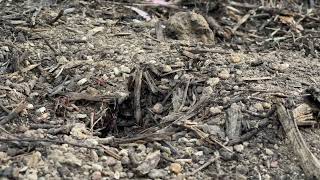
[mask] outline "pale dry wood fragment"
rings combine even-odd
[[[300,165],[302,168],[307,177],[307,179],[320,179],[320,163],[318,159],[314,156],[307,146],[306,143],[303,138],[293,117],[291,114],[284,106],[281,102],[277,102],[277,110],[276,110],[278,117],[279,120],[282,125],[287,137],[289,140],[292,146],[294,152],[296,156],[299,160],[300,161]]]

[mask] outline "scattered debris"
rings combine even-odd
[[[319,120],[320,116],[319,63],[317,59],[319,55],[319,2],[308,1],[229,1],[143,0],[131,1],[72,1],[0,1],[0,168],[0,177],[7,179],[135,179],[143,178],[158,179],[295,179],[319,179]],[[284,135],[290,143],[284,143]]]

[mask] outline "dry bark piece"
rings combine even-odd
[[[13,111],[8,114],[8,116],[4,117],[4,119],[0,121],[0,125],[3,125],[9,122],[20,115],[18,114],[21,113],[25,108],[26,110],[27,104],[27,102],[26,104],[23,100],[22,102],[18,104],[18,105]]]
[[[211,16],[205,16],[207,22],[212,30],[216,32],[217,35],[226,39],[230,39],[231,37],[231,33],[228,31],[224,30],[222,26]]]
[[[300,105],[292,111],[293,115],[294,120],[295,119],[298,126],[307,125],[313,125],[317,123],[314,118],[313,115],[313,111],[312,107],[305,103],[304,103]]]
[[[241,107],[235,103],[233,103],[227,111],[226,129],[226,133],[229,139],[230,140],[234,139],[238,139],[240,135],[241,125],[242,114],[241,113]]]
[[[158,21],[155,26],[155,28],[157,40],[162,41],[164,41],[164,36],[163,29],[164,29],[161,21]]]
[[[289,140],[293,148],[295,154],[299,160],[300,161],[300,165],[302,168],[307,177],[307,179],[320,179],[320,163],[318,159],[314,156],[307,146],[299,130],[295,121],[295,120],[290,113],[284,106],[281,102],[277,102],[277,110],[276,110],[278,117],[279,120],[282,125],[287,137]]]

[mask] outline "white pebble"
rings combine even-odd
[[[37,115],[38,114],[41,114],[45,112],[46,110],[46,108],[44,107],[42,107],[36,110]]]
[[[238,152],[242,152],[244,150],[244,146],[241,144],[236,145],[234,146],[234,150]]]
[[[27,104],[27,109],[34,109],[34,108],[33,104],[29,104],[31,103]]]
[[[120,67],[120,71],[123,73],[130,73],[131,71],[129,67],[122,65]]]
[[[171,66],[167,65],[164,65],[162,69],[163,72],[166,73],[173,71],[172,70]]]
[[[209,110],[212,115],[216,115],[222,113],[222,109],[221,106],[217,106],[219,107],[210,107],[210,109]]]
[[[221,71],[220,72],[218,75],[218,77],[224,80],[229,79],[230,78],[230,74],[228,70],[226,69],[224,69]]]
[[[210,78],[205,82],[212,87],[216,86],[220,81],[220,79],[218,78]]]

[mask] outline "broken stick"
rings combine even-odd
[[[142,125],[142,120],[141,103],[140,104],[141,97],[141,89],[142,81],[143,71],[141,69],[137,69],[135,77],[134,94],[134,116],[136,120],[137,124]]]
[[[314,156],[307,146],[306,143],[303,138],[293,117],[290,112],[286,109],[282,103],[278,101],[276,106],[277,108],[276,113],[277,111],[278,118],[280,122],[282,125],[287,137],[289,140],[293,148],[295,154],[298,158],[301,166],[308,179],[320,179],[320,163],[318,159]]]

